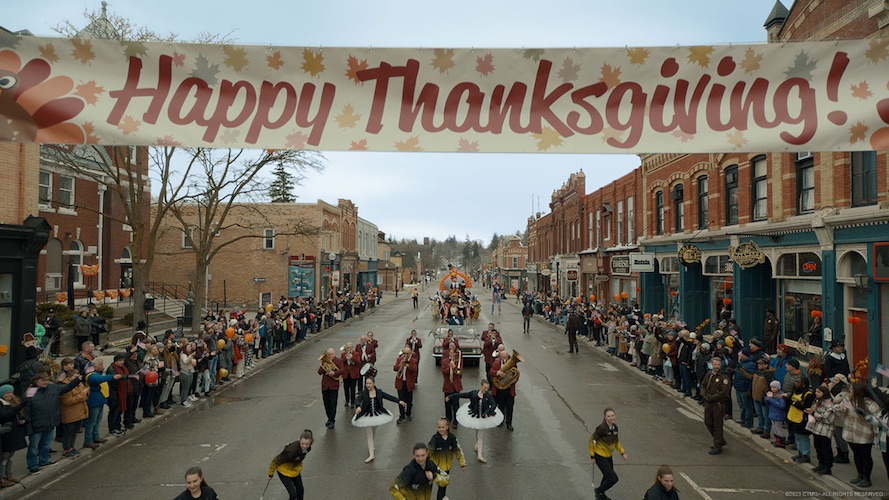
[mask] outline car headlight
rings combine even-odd
[[[473,354],[479,354],[481,353],[481,349],[480,349],[477,348],[472,350]]]

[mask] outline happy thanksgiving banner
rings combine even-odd
[[[889,149],[889,39],[750,45],[558,49],[338,48],[150,43],[23,36],[0,50],[0,140],[18,142],[333,150],[552,153],[604,153],[850,150]]]

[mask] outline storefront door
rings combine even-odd
[[[860,318],[858,322],[851,325],[852,336],[851,343],[852,349],[850,367],[853,371],[858,362],[868,357],[868,326],[867,313],[864,311],[850,311],[850,317]]]

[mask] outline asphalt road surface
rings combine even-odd
[[[444,413],[440,373],[434,364],[429,344],[421,352],[419,387],[415,393],[413,421],[398,425],[393,422],[376,430],[376,461],[368,465],[365,432],[350,425],[351,410],[344,409],[342,391],[339,396],[339,416],[334,429],[327,430],[317,371],[318,358],[327,347],[337,348],[371,330],[380,342],[378,387],[395,394],[392,365],[410,330],[416,328],[427,342],[426,332],[435,326],[425,299],[417,312],[404,297],[379,307],[374,314],[319,335],[257,372],[188,410],[179,409],[149,426],[140,426],[112,446],[107,445],[89,457],[66,461],[65,474],[51,477],[14,498],[97,499],[120,498],[130,500],[172,498],[184,490],[183,472],[192,464],[202,467],[207,481],[223,499],[258,499],[267,483],[268,462],[306,427],[315,431],[316,441],[302,471],[307,498],[386,499],[391,481],[410,460],[413,443],[427,442],[436,430],[436,419]],[[517,349],[524,357],[515,408],[514,433],[499,427],[485,433],[486,465],[478,464],[472,451],[474,431],[460,429],[455,431],[467,456],[467,470],[453,470],[448,495],[450,499],[510,499],[593,498],[593,472],[586,442],[607,406],[616,409],[621,441],[630,458],[626,463],[614,456],[620,481],[608,494],[615,499],[641,499],[661,463],[672,466],[682,499],[746,499],[811,498],[814,487],[791,474],[779,461],[766,457],[728,434],[729,445],[720,457],[707,455],[711,440],[701,420],[658,389],[582,344],[580,354],[568,354],[566,337],[543,322],[533,321],[531,334],[523,334],[518,308],[504,303],[502,315],[491,316],[487,301],[478,327],[493,319],[502,333],[508,349]],[[464,370],[464,388],[474,388],[483,371],[470,366]],[[269,485],[265,500],[288,498],[277,477]],[[394,414],[395,404],[385,403]]]

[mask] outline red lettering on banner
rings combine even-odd
[[[148,109],[143,115],[143,120],[154,125],[165,105],[168,119],[174,124],[184,126],[195,124],[206,128],[202,139],[209,143],[215,140],[221,128],[231,129],[250,122],[245,141],[251,144],[258,143],[263,129],[279,129],[292,122],[297,127],[311,129],[306,143],[315,146],[319,145],[332,108],[336,89],[332,83],[324,83],[315,104],[316,85],[312,83],[303,83],[299,97],[293,86],[286,82],[273,83],[262,81],[257,98],[257,90],[251,82],[222,80],[216,89],[199,77],[188,77],[179,82],[170,98],[172,58],[165,55],[158,58],[158,81],[155,89],[149,86],[139,87],[144,61],[135,57],[130,57],[127,78],[123,89],[108,92],[117,101],[107,119],[108,123],[118,125],[131,103],[137,98],[147,97],[151,99]],[[243,104],[240,109],[231,109],[243,94]],[[283,94],[283,103],[279,98]]]
[[[790,145],[801,145],[807,143],[814,135],[817,129],[816,94],[807,80],[800,78],[792,78],[778,85],[773,101],[776,114],[779,121],[792,124],[803,123],[803,128],[798,135],[794,136],[790,132],[782,131],[778,136]],[[789,107],[791,93],[795,91],[799,94],[799,107],[798,116],[792,116]],[[759,125],[765,127],[765,123]]]

